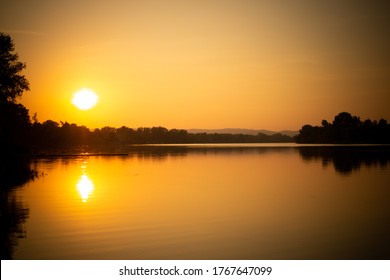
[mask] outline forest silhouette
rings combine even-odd
[[[322,120],[322,127],[316,126],[304,125],[295,139],[297,143],[336,144],[390,144],[390,126],[385,119],[380,119],[379,121],[367,119],[368,120],[361,121],[359,116],[353,116],[347,112],[343,112],[336,115],[332,123],[330,123],[326,120]]]

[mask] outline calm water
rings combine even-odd
[[[357,146],[339,147],[303,147],[276,145],[193,145],[180,147],[170,146],[127,148],[128,156],[60,156],[34,159],[32,165],[44,175],[16,190],[16,198],[23,207],[28,210],[28,216],[23,224],[25,238],[18,238],[13,255],[14,259],[390,259],[390,159],[388,147]]]

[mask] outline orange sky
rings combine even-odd
[[[390,39],[388,32],[390,8],[386,1],[342,1],[338,0],[300,1],[211,0],[155,1],[90,1],[86,0],[48,1],[2,1],[0,5],[0,31],[12,35],[20,60],[27,63],[26,74],[32,89],[20,101],[33,113],[37,112],[39,120],[69,121],[92,128],[107,126],[164,126],[168,128],[225,128],[229,127],[278,130],[287,129],[297,130],[305,123],[319,124],[323,118],[332,121],[337,112],[346,111],[365,118],[390,120]],[[98,105],[89,111],[80,111],[71,104],[72,94],[80,88],[90,88],[99,95]]]

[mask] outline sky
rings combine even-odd
[[[124,1],[82,0],[53,1],[45,0],[3,0],[0,4],[0,31],[11,35],[20,58],[28,67],[23,71],[30,83],[30,89],[19,101],[29,109],[31,115],[37,112],[38,120],[65,121],[94,128],[109,126],[147,127],[156,126],[185,129],[196,128],[239,128],[281,130],[298,130],[305,124],[320,125],[322,119],[330,121],[340,112],[346,111],[365,119],[390,119],[390,6],[389,1],[331,0],[285,0],[262,1],[248,0],[157,0],[153,1],[143,0]],[[98,103],[93,109],[82,111],[71,104],[72,95],[81,88],[89,88],[98,94]]]

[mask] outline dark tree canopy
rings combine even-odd
[[[20,73],[25,68],[25,64],[18,61],[18,55],[13,51],[15,50],[13,42],[10,36],[0,32],[0,153],[5,154],[11,154],[16,152],[20,152],[25,149],[27,145],[29,128],[31,124],[28,111],[23,105],[16,102],[16,99],[22,95],[24,91],[29,90],[29,84],[25,76]]]
[[[390,126],[385,119],[380,119],[379,122],[375,120],[373,121],[369,119],[361,121],[359,116],[353,116],[347,112],[342,112],[335,116],[334,121],[331,123],[325,120],[322,121],[322,127],[318,126],[304,125],[295,139],[299,143],[329,143],[338,144],[336,143],[345,144],[367,144],[371,143],[378,144],[386,144],[390,143]]]
[[[18,61],[18,54],[13,52],[15,51],[14,44],[12,38],[8,35],[0,32],[0,103],[9,102],[15,102],[16,98],[20,97],[23,93],[25,91],[29,90],[29,84],[25,76],[20,73],[26,66],[26,64]]]

